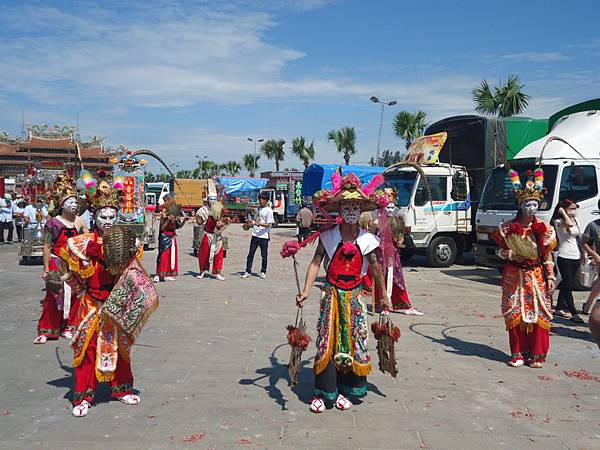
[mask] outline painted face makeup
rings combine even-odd
[[[391,202],[385,207],[386,213],[386,215],[389,217],[393,216],[395,211],[397,209],[395,204]]]
[[[352,202],[343,202],[340,206],[341,214],[342,218],[345,223],[352,224],[356,224],[360,218],[361,212],[360,204]]]
[[[97,228],[103,231],[112,228],[116,219],[117,215],[117,211],[113,208],[109,207],[106,207],[101,209],[96,212],[95,222]]]
[[[78,207],[77,198],[75,197],[69,197],[63,201],[62,206],[62,210],[67,213],[72,214],[76,214]]]
[[[522,211],[525,216],[531,217],[535,215],[538,210],[539,206],[539,203],[535,200],[529,200],[525,202],[523,202],[520,206]]]

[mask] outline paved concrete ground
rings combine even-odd
[[[250,237],[238,226],[231,227],[231,248],[225,261],[226,282],[194,279],[198,263],[186,253],[191,242],[191,225],[180,232],[181,274],[177,282],[159,284],[162,304],[146,326],[133,351],[133,368],[143,404],[129,407],[108,399],[108,389],[102,388],[88,417],[79,420],[70,416],[71,374],[71,352],[65,340],[33,346],[41,296],[40,266],[18,266],[16,245],[0,247],[0,449],[24,449],[279,448],[448,449],[495,448],[600,449],[599,378],[583,380],[567,376],[564,371],[584,370],[600,378],[600,351],[590,340],[587,328],[558,320],[554,325],[548,362],[542,370],[506,367],[508,345],[502,319],[498,318],[500,293],[497,272],[464,265],[442,270],[421,267],[418,260],[405,270],[413,303],[427,313],[424,317],[393,316],[403,332],[397,351],[400,374],[395,380],[376,371],[369,377],[370,391],[364,403],[347,412],[332,410],[320,415],[311,414],[306,406],[312,390],[312,348],[306,354],[298,386],[288,387],[286,365],[289,355],[285,327],[295,319],[295,287],[291,263],[277,255],[283,241],[292,237],[293,229],[277,229],[272,240],[268,278],[239,279]],[[318,296],[316,288],[305,309],[310,333],[314,339]],[[152,273],[156,252],[147,252],[143,261]],[[303,272],[312,249],[299,256]],[[578,305],[586,294],[577,293]]]

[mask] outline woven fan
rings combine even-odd
[[[533,240],[525,236],[518,235],[514,234],[511,234],[506,237],[506,241],[509,248],[511,250],[520,256],[532,260],[538,259],[538,250],[536,245]]]
[[[103,245],[104,257],[108,270],[114,275],[119,275],[131,261],[132,257],[137,253],[136,242],[136,235],[134,231],[126,227],[115,226],[104,233],[103,240]]]

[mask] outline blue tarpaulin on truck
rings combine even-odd
[[[363,184],[370,182],[377,174],[383,173],[386,167],[368,166],[364,166],[328,164],[311,164],[305,169],[302,184],[302,197],[312,197],[314,193],[322,189],[332,189],[331,176],[340,166],[342,169],[342,176],[353,172],[357,175]]]
[[[227,195],[233,196],[251,191],[257,190],[266,187],[269,179],[263,178],[237,177],[221,177],[216,178],[217,183],[223,187]]]

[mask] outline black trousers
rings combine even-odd
[[[266,273],[267,269],[268,247],[269,239],[252,236],[250,243],[249,253],[248,254],[246,264],[246,272],[251,273],[254,258],[257,248],[260,247],[261,253],[261,272]]]
[[[558,257],[557,259],[557,263],[562,279],[558,287],[559,288],[559,292],[556,309],[561,310],[566,310],[573,314],[577,314],[572,293],[577,272],[580,266],[580,259],[569,259]]]
[[[367,394],[367,377],[355,375],[354,373],[344,373],[337,370],[334,365],[333,361],[330,361],[325,369],[320,373],[315,376],[315,395],[322,397],[329,402],[334,402],[339,392],[347,396],[353,398],[360,398]]]
[[[299,227],[298,240],[298,242],[303,242],[310,234],[310,227]]]
[[[13,222],[11,219],[10,221],[3,222],[5,221],[0,221],[0,242],[4,242],[4,230],[8,230],[7,241],[8,242],[12,242],[13,238]]]

